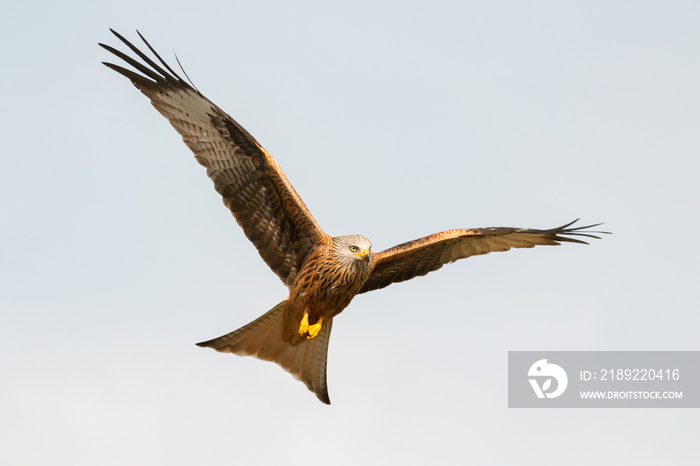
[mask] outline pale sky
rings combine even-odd
[[[514,350],[699,350],[700,243],[690,238],[698,229],[700,122],[700,5],[696,2],[205,2],[125,1],[4,2],[0,8],[0,135],[4,143],[0,158],[0,465],[95,465],[524,464],[696,464],[698,411],[690,409],[508,409],[507,404],[507,352]],[[322,227],[331,235],[359,233],[372,239],[375,251],[446,228],[492,226],[553,227],[581,217],[583,223],[603,222],[613,234],[588,246],[540,247],[467,259],[420,278],[358,297],[335,321],[327,365],[331,406],[322,405],[303,385],[273,364],[197,348],[194,343],[227,333],[263,314],[287,294],[248,242],[181,138],[127,80],[99,64],[113,58],[96,43],[118,44],[110,26],[135,41],[138,28],[170,63],[174,50],[197,87],[254,135],[274,156]]]

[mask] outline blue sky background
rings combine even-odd
[[[698,350],[698,221],[700,125],[700,5],[696,2],[199,2],[127,1],[4,2],[0,8],[0,139],[0,464],[22,465],[361,464],[693,464],[697,455],[697,410],[519,410],[507,408],[507,351],[512,350]],[[118,45],[109,26],[135,40],[137,27],[171,63],[174,49],[196,86],[249,130],[273,154],[322,227],[332,235],[360,233],[372,239],[375,250],[448,228],[493,226],[554,227],[579,217],[589,223],[603,221],[614,234],[589,246],[568,245],[498,253],[457,262],[431,275],[358,297],[335,322],[329,355],[330,407],[320,404],[305,387],[274,365],[197,348],[194,343],[231,331],[273,307],[287,292],[249,244],[180,137],[129,82],[99,63],[112,58],[96,42]]]

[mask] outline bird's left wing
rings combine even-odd
[[[287,286],[291,286],[306,255],[314,244],[328,240],[271,155],[241,126],[223,111],[177,75],[139,33],[141,38],[160,63],[153,60],[116,32],[112,31],[143,63],[107,45],[100,45],[133,67],[137,72],[109,63],[104,64],[131,80],[134,85],[151,100],[152,104],[182,136],[185,143],[194,153],[196,160],[207,169],[207,174],[249,239],[255,246],[263,259]]]
[[[408,242],[374,254],[375,265],[369,277],[361,289],[360,293],[382,288],[394,283],[403,281],[435,271],[448,263],[471,256],[500,251],[506,251],[512,248],[529,248],[539,245],[558,245],[562,242],[587,243],[574,237],[600,238],[591,233],[607,233],[589,230],[597,225],[570,228],[575,221],[561,227],[545,230],[497,227],[493,228],[459,229],[441,232]]]

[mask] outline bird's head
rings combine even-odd
[[[334,248],[340,262],[344,265],[348,267],[364,268],[369,266],[372,258],[371,247],[371,241],[366,237],[359,235],[347,235],[333,238],[333,242]]]

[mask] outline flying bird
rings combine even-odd
[[[142,61],[107,45],[99,45],[130,65],[134,70],[110,63],[102,63],[129,79],[180,134],[199,164],[203,165],[216,190],[264,261],[289,289],[289,296],[256,320],[228,334],[198,344],[218,351],[251,356],[276,363],[300,380],[324,403],[330,404],[326,376],[327,351],[334,318],[348,306],[354,296],[432,272],[453,261],[492,252],[569,242],[588,244],[580,237],[599,238],[591,228],[601,224],[573,227],[575,221],[559,227],[545,230],[501,227],[448,230],[404,243],[380,252],[373,252],[370,240],[362,235],[330,236],[321,229],[272,156],[237,122],[176,73],[158,54],[139,32],[139,36],[153,55],[153,59],[115,31],[110,31]]]

